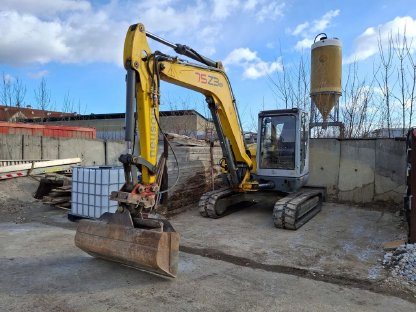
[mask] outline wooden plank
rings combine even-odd
[[[67,202],[71,200],[71,198],[70,196],[66,197],[55,197],[44,196],[44,200],[43,201],[44,203],[53,204],[57,204]]]
[[[51,190],[51,192],[55,192],[60,194],[65,193],[71,193],[71,189],[67,190],[63,190],[58,188],[55,188]]]
[[[71,185],[65,185],[67,186],[63,186],[55,188],[54,190],[67,190],[71,191],[72,187]]]
[[[60,206],[68,208],[71,207],[71,202],[67,201],[69,202],[60,203],[62,204],[57,204],[57,206]]]
[[[55,207],[61,209],[66,210],[70,210],[70,208],[60,205],[55,205]]]
[[[53,191],[51,192],[46,196],[57,198],[56,197],[70,196],[71,194],[71,192],[57,192]]]
[[[400,246],[406,244],[406,240],[397,240],[395,241],[387,242],[383,244],[383,248],[385,251],[389,251],[397,249]]]
[[[1,167],[0,168],[0,173],[6,173],[10,172],[26,170],[35,169],[45,168],[57,166],[70,165],[74,165],[82,162],[80,158],[70,158],[68,159],[63,159],[48,161],[35,162],[24,164]]]

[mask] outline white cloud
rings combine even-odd
[[[282,0],[247,0],[243,2],[242,1],[236,5],[232,6],[232,9],[236,12],[241,9],[246,12],[252,13],[257,22],[261,23],[267,20],[273,20],[284,15],[284,9],[286,5]],[[219,1],[214,0],[214,1],[227,3],[230,2],[232,5],[234,1],[228,1],[224,0],[225,1],[217,0]]]
[[[30,72],[28,73],[28,77],[34,79],[38,79],[46,76],[50,73],[49,72],[48,70],[41,70],[34,72]]]
[[[7,11],[14,10],[20,13],[29,14],[33,14],[37,15],[46,16],[57,13],[67,11],[85,11],[90,9],[92,7],[88,1],[80,0],[43,0],[39,1],[27,0],[2,0],[2,10]]]
[[[297,42],[295,46],[295,50],[300,51],[307,49],[311,49],[310,48],[313,43],[313,40],[311,39],[305,38]]]
[[[232,0],[228,1],[214,0],[209,1],[193,0],[186,1],[170,0],[140,0],[142,1],[130,0],[123,1],[111,0],[106,4],[92,4],[91,0],[46,0],[35,2],[31,0],[0,0],[2,3],[0,11],[0,64],[19,65],[34,64],[45,64],[49,62],[69,63],[108,62],[121,65],[125,33],[129,25],[139,22],[143,22],[147,29],[171,41],[189,45],[207,55],[213,55],[224,36],[223,29],[235,19],[245,18],[248,22],[263,21],[281,16],[284,3],[280,1],[256,0]],[[212,12],[210,23],[206,23],[207,11]],[[155,45],[163,51],[163,47]]]
[[[244,10],[251,10],[255,8],[258,3],[258,0],[247,0],[244,4],[243,6]]]
[[[264,20],[269,19],[273,20],[279,17],[283,16],[283,10],[285,6],[285,2],[276,1],[272,1],[263,5],[260,9],[256,14],[257,20],[260,22],[266,21]]]
[[[238,48],[229,53],[229,55],[224,59],[223,63],[226,65],[238,65],[242,63],[243,62],[248,62],[253,61],[258,59],[257,54],[257,52],[252,51],[248,48]]]
[[[213,15],[214,17],[219,19],[223,19],[227,17],[231,14],[231,11],[237,8],[240,4],[238,0],[213,0]]]
[[[339,9],[335,10],[331,10],[325,13],[321,18],[313,20],[312,22],[307,21],[297,25],[291,34],[295,36],[300,36],[304,38],[298,41],[295,46],[295,49],[299,51],[306,48],[310,48],[310,46],[313,42],[312,38],[317,35],[317,34],[326,30],[333,18],[339,15],[340,11]]]
[[[52,61],[65,63],[100,62],[111,62],[121,65],[124,37],[129,25],[138,21],[135,13],[131,17],[122,15],[119,19],[119,12],[137,12],[138,8],[143,17],[142,21],[150,31],[158,33],[168,33],[178,36],[185,36],[199,28],[204,16],[204,4],[198,1],[180,9],[175,9],[169,6],[170,1],[160,1],[156,3],[152,1],[142,1],[138,3],[119,3],[115,1],[110,2],[107,6],[93,7],[87,1],[63,0],[51,0],[41,1],[40,8],[46,12],[56,12],[45,19],[41,13],[37,14],[38,8],[30,1],[7,1],[7,9],[0,11],[0,64],[23,65],[33,63],[45,64]],[[210,32],[205,31],[198,39],[203,43],[201,50],[214,52],[212,34],[216,32],[212,28]]]
[[[304,32],[305,28],[306,30],[309,25],[309,22],[306,22],[302,23],[296,26],[295,30],[291,33],[294,35],[299,35]]]
[[[264,76],[272,74],[274,72],[281,71],[282,69],[282,65],[279,61],[271,62],[258,61],[258,62],[252,64],[247,67],[242,75],[246,78],[252,79],[256,79]]]
[[[312,26],[309,31],[309,32],[313,34],[324,31],[328,26],[333,18],[339,15],[340,11],[339,9],[335,10],[331,10],[325,13],[320,19],[316,20],[313,21]]]
[[[274,49],[275,47],[275,43],[273,42],[268,42],[267,44],[266,42],[266,47],[269,49]]]
[[[292,35],[298,36],[299,35],[305,37],[309,37],[318,33],[326,30],[333,18],[339,15],[340,11],[339,9],[335,10],[331,10],[325,13],[321,18],[313,20],[314,21],[310,22],[307,21],[297,25],[293,31],[292,30]]]
[[[264,61],[259,57],[257,56],[257,52],[252,51],[248,48],[238,48],[230,52],[223,62],[225,66],[236,66],[244,68],[243,77],[250,79],[256,79],[272,73],[278,71],[282,70],[282,65],[280,61],[268,62]]]
[[[7,74],[3,73],[2,77],[2,81],[4,78],[4,82],[7,84],[12,83],[15,81],[15,77],[11,75],[6,73]]]
[[[49,22],[43,21],[32,15],[20,14],[14,11],[4,11],[0,13],[0,63],[15,64],[25,64],[34,62],[45,63],[53,60],[57,60],[65,56],[69,51],[62,37],[63,29],[62,25],[58,22],[53,21]]]
[[[396,36],[398,32],[402,34],[406,31],[407,39],[409,43],[416,40],[416,20],[409,16],[402,17],[397,17],[387,23],[372,27],[367,28],[363,33],[356,38],[354,46],[354,52],[343,61],[346,63],[351,63],[355,61],[359,61],[364,60],[378,53],[378,40],[380,39],[382,46],[387,47],[390,36]]]

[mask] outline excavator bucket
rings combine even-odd
[[[81,220],[78,226],[75,237],[75,245],[92,256],[120,263],[124,265],[143,270],[152,272],[174,278],[177,274],[179,245],[179,236],[167,220],[153,219],[138,219],[133,221],[127,210],[126,212],[106,213],[97,220]]]

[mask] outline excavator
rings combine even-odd
[[[146,31],[144,25],[139,23],[130,26],[125,39],[123,60],[126,71],[126,119],[125,136],[127,153],[120,156],[119,160],[124,166],[125,182],[120,191],[111,193],[111,199],[118,201],[118,210],[114,213],[106,213],[96,220],[80,220],[75,237],[76,246],[94,256],[118,262],[122,264],[168,277],[176,277],[178,268],[179,236],[169,221],[158,213],[158,206],[167,193],[166,147],[158,160],[158,141],[160,133],[165,137],[159,122],[160,80],[204,94],[213,121],[223,154],[220,165],[228,185],[202,195],[198,205],[200,214],[208,218],[219,218],[227,214],[242,201],[261,203],[262,198],[273,198],[273,219],[276,227],[293,230],[298,229],[320,211],[325,192],[320,188],[304,188],[308,178],[309,138],[307,114],[300,109],[261,111],[258,116],[258,137],[256,147],[245,144],[244,137],[234,95],[223,65],[204,56],[186,45],[172,43]],[[177,55],[171,56],[158,51],[152,52],[149,46],[148,37],[173,49]],[[139,147],[135,152],[136,132],[139,133]],[[183,55],[193,61],[181,59],[178,55]]]

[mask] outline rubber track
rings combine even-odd
[[[308,221],[314,216],[321,210],[322,199],[322,192],[318,190],[304,190],[289,195],[277,201],[275,204],[273,212],[273,217],[274,223],[276,227],[286,229],[295,230],[299,228]],[[317,196],[321,196],[320,197],[317,203],[300,216],[298,216],[298,211],[307,201],[312,199]]]
[[[218,200],[231,194],[235,192],[232,189],[228,188],[223,188],[221,189],[220,189],[203,194],[199,202],[199,211],[202,217],[218,218],[222,215],[218,215],[215,210],[215,206]]]

